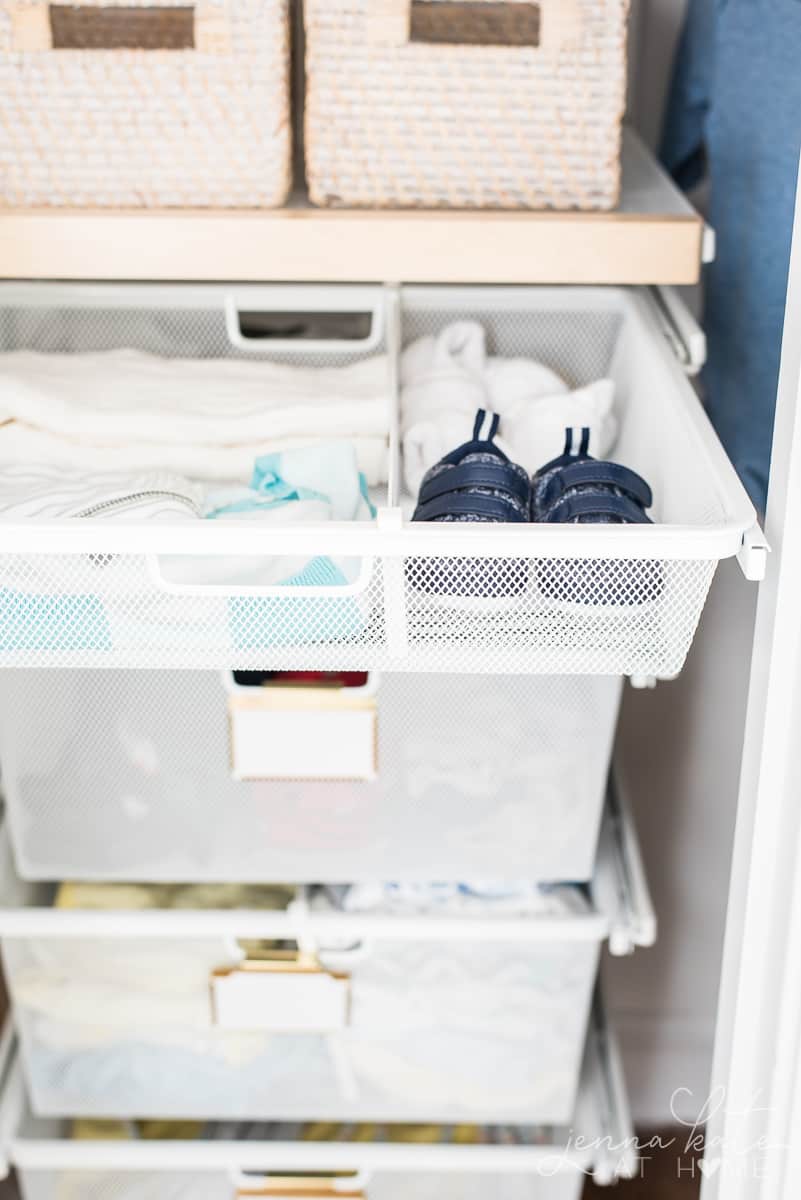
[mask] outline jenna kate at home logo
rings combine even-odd
[[[675,1133],[630,1138],[620,1142],[610,1135],[593,1138],[571,1130],[564,1148],[544,1162],[539,1170],[542,1175],[550,1176],[589,1158],[596,1165],[602,1158],[615,1174],[627,1177],[647,1177],[649,1165],[658,1157],[663,1163],[666,1156],[675,1156],[675,1170],[677,1179],[713,1178],[721,1169],[725,1159],[729,1167],[755,1180],[766,1179],[771,1151],[789,1148],[785,1144],[773,1141],[765,1134],[750,1136],[746,1133],[739,1137],[709,1136],[706,1130],[711,1121],[723,1115],[735,1119],[735,1124],[745,1131],[759,1123],[764,1125],[771,1110],[762,1104],[758,1093],[746,1104],[735,1107],[727,1104],[725,1088],[716,1089],[698,1105],[696,1116],[689,1121],[685,1115],[695,1098],[690,1089],[678,1088],[671,1096],[670,1107]],[[595,1169],[594,1165],[584,1170],[590,1174]]]

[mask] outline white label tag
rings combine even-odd
[[[344,1028],[348,1021],[350,981],[346,978],[337,978],[325,972],[255,972],[234,970],[230,972],[212,976],[212,994],[216,1024],[219,1028],[242,1030],[266,1030],[276,1032],[328,1032]]]
[[[370,780],[376,778],[376,739],[377,715],[374,708],[334,710],[259,708],[254,706],[238,707],[232,703],[230,710],[233,776],[240,780],[289,778]]]

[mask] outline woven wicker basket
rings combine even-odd
[[[0,0],[0,206],[220,207],[273,207],[284,203],[290,186],[289,49],[288,0],[207,0],[195,7],[178,0],[111,0],[79,6],[33,0]]]
[[[319,205],[602,209],[615,206],[619,196],[621,123],[625,100],[627,0],[460,0],[305,0],[307,93],[305,138],[307,173],[312,201]]]

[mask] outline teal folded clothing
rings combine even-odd
[[[142,646],[217,650],[250,649],[354,639],[365,627],[368,616],[360,582],[364,560],[328,555],[324,543],[312,553],[287,553],[158,555],[158,579],[153,579],[131,556],[79,554],[55,561],[50,557],[24,577],[7,572],[0,587],[0,652],[78,651],[135,651]],[[353,443],[333,441],[257,458],[249,486],[216,487],[204,494],[203,486],[165,473],[134,476],[88,476],[47,466],[8,471],[0,499],[3,518],[47,519],[65,517],[127,521],[246,520],[260,523],[247,542],[262,547],[269,528],[372,520],[375,515]]]
[[[355,447],[348,441],[332,441],[292,450],[264,455],[256,459],[250,487],[235,486],[219,488],[208,494],[203,515],[208,519],[233,518],[254,518],[272,520],[281,525],[288,514],[279,511],[289,505],[307,505],[302,518],[309,523],[321,520],[348,521],[371,519],[375,514],[369,499],[365,477],[358,469]],[[296,512],[289,519],[293,522],[299,519]]]
[[[302,644],[318,644],[322,642],[347,642],[359,637],[366,625],[367,612],[366,599],[362,594],[339,596],[334,595],[310,596],[306,593],[283,596],[239,596],[229,598],[229,616],[232,640],[237,649],[248,650]],[[283,585],[289,593],[292,587],[338,587],[350,582],[332,559],[323,557],[310,560],[306,567]]]
[[[364,630],[368,614],[363,595],[351,587],[348,595],[337,596],[336,589],[356,584],[363,567],[361,558],[342,559],[324,555],[237,559],[237,581],[252,587],[287,590],[287,595],[239,595],[228,598],[232,642],[237,649],[257,649],[300,644],[353,640]],[[372,520],[375,514],[364,477],[358,470],[355,450],[349,442],[331,442],[262,457],[256,460],[250,488],[220,488],[207,497],[205,516],[209,519],[255,520],[277,526]],[[325,594],[308,595],[309,589],[326,589]]]
[[[28,593],[4,586],[0,590],[0,652],[71,651],[111,651],[112,639],[104,604],[100,596],[91,593],[59,594]]]
[[[102,555],[34,556],[27,560],[24,579],[16,567],[4,574],[6,585],[0,589],[0,652],[108,652],[121,646],[133,608],[129,598],[133,581],[122,560]],[[3,521],[94,520],[121,522],[169,522],[195,520],[200,516],[202,488],[169,472],[149,472],[127,475],[105,473],[93,475],[49,464],[16,464],[4,468],[0,482],[0,517]],[[123,562],[121,571],[114,565]]]

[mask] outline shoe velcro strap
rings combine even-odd
[[[651,488],[641,476],[629,468],[617,463],[593,460],[585,460],[564,467],[551,478],[546,486],[542,502],[545,507],[555,503],[568,489],[585,486],[612,486],[624,492],[644,508],[652,507],[653,499]]]
[[[619,496],[611,494],[605,495],[575,494],[564,497],[555,504],[544,519],[548,523],[570,522],[581,516],[610,516],[625,524],[652,524],[651,520],[644,512],[640,505],[627,496]]]
[[[418,503],[425,503],[439,496],[473,487],[491,487],[507,492],[527,506],[529,502],[530,487],[527,479],[504,464],[480,463],[470,463],[444,470],[426,480],[421,487],[418,499]]]
[[[500,498],[476,494],[457,493],[440,496],[417,506],[412,518],[413,521],[430,521],[442,516],[472,516],[479,520],[506,522],[526,522],[528,518],[509,502]]]

